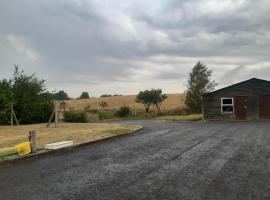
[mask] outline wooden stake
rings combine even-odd
[[[13,126],[13,114],[12,109],[13,111],[13,106],[11,106],[10,110],[11,122],[11,126]]]
[[[58,124],[58,114],[57,101],[54,101],[54,110],[46,126],[49,127],[52,120],[53,116],[55,116],[55,120],[54,123],[56,128]]]
[[[47,126],[48,128],[50,124],[53,117],[55,113],[55,112],[54,110],[47,124]]]
[[[54,101],[54,105],[55,111],[54,110],[55,116],[55,127],[57,127],[58,123],[58,112],[57,105],[57,101]]]
[[[35,153],[37,151],[36,142],[36,131],[34,130],[32,131],[30,131],[29,134],[29,140],[31,148],[31,153]]]
[[[19,125],[19,123],[17,119],[16,115],[13,109],[13,106],[12,109],[13,116],[16,122],[16,125]]]

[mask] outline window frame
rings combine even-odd
[[[221,100],[221,114],[234,114],[235,110],[234,105],[234,97],[222,97]],[[232,106],[233,110],[232,112],[224,112],[222,108],[224,107],[222,106]],[[225,99],[231,99],[232,100],[232,104],[223,104],[223,100]]]

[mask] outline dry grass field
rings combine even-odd
[[[103,138],[112,137],[118,135],[129,133],[141,128],[141,126],[131,125],[106,124],[100,123],[87,123],[83,124],[77,123],[60,123],[57,128],[51,127],[47,128],[45,124],[22,125],[18,126],[0,126],[0,158],[1,156],[1,152],[9,151],[9,148],[14,146],[19,143],[23,142],[28,141],[28,134],[30,130],[37,130],[37,146],[39,150],[44,149],[46,143],[50,143],[57,142],[63,140],[73,140],[75,144],[102,139]]]
[[[138,110],[136,111],[144,110],[144,109],[143,105],[135,102],[136,95],[129,95],[127,96],[123,96],[105,97],[99,98],[81,99],[69,100],[65,101],[66,105],[66,110],[83,110],[88,107],[88,108],[93,109],[102,109],[99,105],[100,101],[104,101],[108,103],[108,107],[106,109],[112,110],[116,110],[120,108],[122,106],[128,106],[133,110]],[[184,94],[168,94],[168,97],[164,102],[161,107],[161,110],[164,112],[179,108],[182,108],[184,105]],[[155,110],[155,107],[151,109]]]

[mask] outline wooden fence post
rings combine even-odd
[[[19,123],[17,119],[16,115],[13,109],[13,108],[12,106],[12,111],[14,118],[16,122],[16,125],[19,125]]]
[[[34,130],[32,131],[30,131],[29,134],[29,140],[31,148],[31,153],[35,153],[37,151],[36,144],[36,131]]]
[[[11,105],[10,110],[10,116],[11,120],[10,118],[11,126],[13,126],[13,114],[12,110],[13,110]]]
[[[57,127],[58,123],[58,106],[57,101],[54,101],[54,106],[55,112],[54,110],[55,116],[55,129]]]

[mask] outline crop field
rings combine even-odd
[[[66,105],[66,110],[75,110],[96,109],[102,109],[99,105],[100,102],[104,101],[108,103],[108,107],[106,107],[106,109],[111,110],[116,110],[120,108],[122,106],[128,106],[133,110],[139,111],[143,111],[144,109],[143,105],[136,102],[135,103],[136,95],[128,95],[126,96],[121,96],[105,97],[99,98],[81,99],[69,100],[65,101]],[[161,110],[164,112],[179,108],[179,109],[183,108],[184,104],[184,94],[168,94],[168,97],[164,102],[161,107]],[[153,107],[150,109],[155,110]]]

